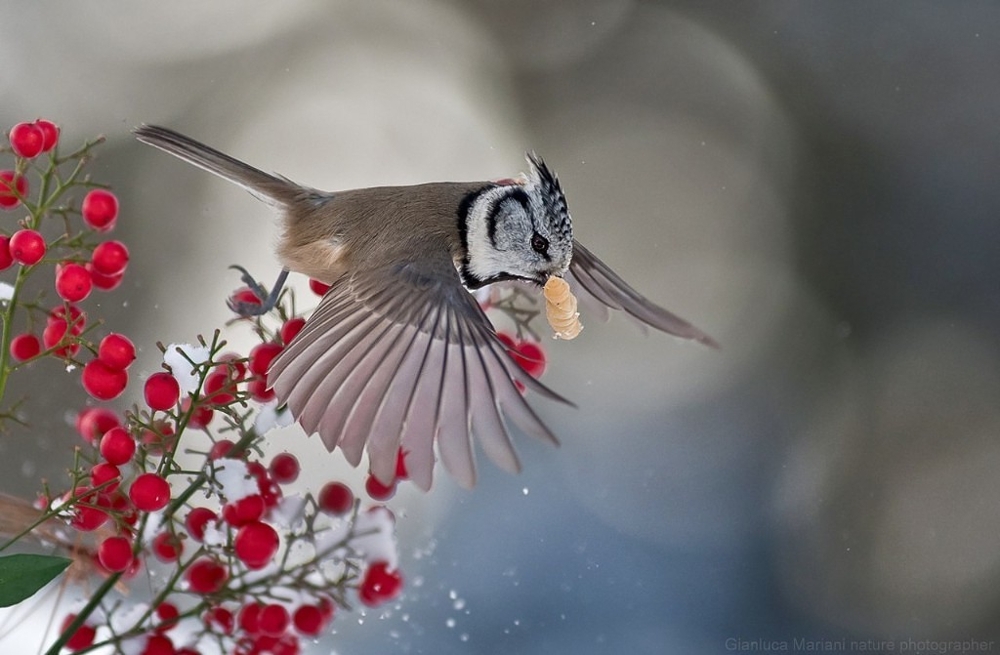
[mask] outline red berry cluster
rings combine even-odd
[[[59,129],[53,122],[43,119],[39,119],[31,123],[19,123],[10,130],[8,136],[11,151],[19,158],[18,166],[13,170],[0,170],[0,209],[12,209],[18,206],[28,194],[29,185],[24,173],[25,163],[43,153],[54,149],[58,141]]]
[[[323,634],[338,606],[346,606],[352,586],[360,603],[374,608],[396,598],[403,588],[402,575],[396,570],[392,515],[381,506],[360,513],[354,492],[342,482],[330,482],[316,495],[286,497],[281,487],[297,481],[301,467],[295,455],[281,452],[265,463],[254,456],[257,434],[247,426],[254,401],[269,402],[253,389],[273,360],[304,325],[300,318],[285,316],[275,331],[258,324],[261,341],[246,358],[227,352],[218,336],[205,346],[171,346],[163,357],[174,370],[150,374],[143,384],[143,405],[122,417],[102,407],[82,410],[76,424],[83,439],[93,446],[94,462],[88,474],[60,504],[71,526],[100,536],[94,562],[104,572],[131,576],[143,567],[172,567],[178,574],[155,577],[181,583],[162,592],[156,613],[119,636],[145,639],[145,652],[180,653],[187,647],[197,653],[202,639],[222,641],[232,653],[299,653],[304,640]],[[203,488],[209,495],[195,504],[179,490],[191,480],[173,461],[181,439],[212,439],[203,456]],[[98,350],[98,359],[109,366],[128,366],[135,351],[110,335]],[[88,618],[66,643],[69,648],[90,646],[100,622]],[[202,629],[192,637],[178,637],[173,630],[181,617],[199,618]],[[292,563],[286,558],[290,548],[301,542],[316,553],[313,561]],[[343,563],[324,575],[320,562],[332,559]],[[406,477],[403,453],[399,453],[398,480]],[[216,436],[223,429],[240,436],[236,441]],[[195,376],[195,385],[182,383],[186,371]],[[192,371],[177,370],[185,362]]]
[[[27,329],[19,333],[9,327],[3,333],[8,340],[0,357],[0,366],[7,367],[7,357],[21,365],[49,355],[83,365],[75,359],[83,348],[97,355],[80,368],[82,385],[94,398],[107,401],[123,393],[128,380],[127,369],[136,353],[128,338],[113,333],[96,345],[87,338],[87,315],[78,305],[89,297],[94,288],[109,291],[121,284],[129,259],[128,248],[118,240],[101,241],[97,235],[112,228],[118,215],[118,200],[111,191],[97,187],[82,174],[83,164],[97,140],[68,155],[58,156],[59,128],[50,121],[41,119],[15,125],[9,132],[10,151],[16,156],[13,169],[0,170],[0,208],[11,210],[22,208],[26,213],[9,233],[0,226],[0,272],[16,265],[13,298],[4,315],[5,326],[17,325],[15,314],[23,315]],[[53,290],[61,303],[45,312],[37,301],[22,304],[17,297],[21,287],[30,275],[51,270]],[[39,192],[37,201],[28,197],[29,189],[37,183]],[[82,188],[84,192],[82,199],[71,195]],[[50,153],[49,158],[37,159],[42,153]],[[80,223],[71,219],[78,214]]]
[[[392,523],[388,510],[378,507],[359,514],[353,491],[341,482],[328,482],[316,496],[285,498],[281,486],[296,482],[301,468],[295,455],[280,452],[265,463],[252,456],[253,439],[216,439],[204,455],[205,488],[217,505],[177,503],[178,491],[171,488],[170,451],[148,434],[181,436],[200,407],[210,405],[230,428],[237,428],[245,418],[238,408],[251,397],[244,387],[250,361],[227,354],[212,354],[222,346],[213,342],[207,360],[197,365],[202,384],[186,395],[174,375],[165,372],[149,375],[144,386],[145,409],[122,417],[105,408],[86,408],[76,419],[80,436],[94,448],[95,461],[87,478],[57,503],[74,529],[101,535],[94,558],[100,571],[133,575],[144,566],[170,566],[176,569],[184,586],[166,590],[155,613],[123,635],[146,640],[145,652],[183,653],[186,647],[198,653],[200,639],[221,640],[232,653],[299,653],[302,640],[320,636],[333,618],[337,605],[346,605],[348,588],[356,585],[358,601],[373,608],[399,596],[403,579],[386,554]],[[100,623],[92,619],[77,627],[65,646],[76,651],[91,646]],[[194,636],[176,641],[172,631],[179,617],[199,617],[203,629]],[[306,543],[317,553],[314,561],[292,564],[282,555],[296,542]],[[306,572],[321,570],[319,562],[332,558],[352,562],[332,576]],[[208,380],[224,370],[228,382],[208,394]],[[198,431],[213,432],[211,419]],[[70,615],[63,624],[67,630],[76,616]]]
[[[73,652],[103,645],[150,654],[195,654],[207,640],[232,653],[299,653],[303,642],[323,633],[337,610],[357,602],[373,608],[396,599],[403,589],[403,578],[397,567],[392,513],[380,505],[365,509],[347,484],[331,480],[317,493],[288,493],[283,488],[299,480],[299,461],[289,452],[261,460],[260,442],[266,430],[260,404],[273,416],[281,413],[266,380],[268,368],[306,324],[281,297],[273,313],[250,321],[261,342],[244,357],[227,351],[219,333],[195,346],[163,348],[165,370],[145,377],[140,404],[120,413],[99,405],[80,410],[75,425],[83,440],[66,492],[45,492],[44,517],[60,518],[83,538],[92,572],[110,578],[103,591],[64,619],[60,641]],[[0,226],[0,271],[9,270],[10,301],[1,306],[5,342],[0,350],[0,399],[14,370],[40,370],[44,360],[62,359],[80,374],[83,387],[99,403],[117,398],[126,391],[137,348],[127,336],[113,332],[93,336],[101,321],[89,319],[83,308],[93,289],[108,290],[120,285],[130,257],[125,244],[103,236],[115,226],[119,212],[117,197],[82,174],[93,143],[61,157],[58,126],[42,119],[13,127],[8,134],[15,165],[0,172],[0,208],[23,212],[13,230]],[[122,602],[113,598],[112,582],[145,569],[166,569],[148,577],[153,585],[153,606],[130,626],[112,622]],[[18,296],[27,277],[48,272],[58,303],[23,302]],[[407,475],[404,452],[399,452],[394,478],[383,483],[370,474],[365,485],[367,496],[377,501],[389,499]],[[257,292],[246,288],[233,294],[238,305],[262,302]],[[313,279],[310,289],[322,296],[330,287]],[[200,630],[177,630],[184,623],[201,625]],[[538,360],[522,347],[526,362]]]

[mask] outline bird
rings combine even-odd
[[[472,292],[497,282],[518,281],[541,288],[551,276],[564,278],[579,293],[581,305],[606,319],[609,309],[620,310],[643,325],[715,348],[719,344],[703,331],[644,297],[574,238],[572,219],[558,178],[534,152],[527,153],[528,172],[492,181],[446,182],[364,188],[329,192],[303,186],[277,174],[270,174],[168,128],[145,124],[133,130],[137,139],[236,184],[278,210],[281,232],[275,249],[283,270],[263,305],[273,304],[290,270],[331,285],[297,336],[286,346],[267,371],[267,384],[309,435],[317,433],[329,451],[340,448],[348,462],[357,468],[366,449],[371,475],[386,484],[395,476],[397,455],[402,448],[409,478],[422,490],[429,490],[437,457],[461,487],[474,487],[477,473],[473,442],[500,468],[515,474],[522,468],[511,438],[511,421],[527,434],[558,445],[557,437],[532,408],[518,387],[558,402],[573,404],[526,373],[513,359]],[[264,289],[240,268],[251,287]]]

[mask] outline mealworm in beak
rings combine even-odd
[[[568,340],[575,338],[583,328],[578,316],[577,307],[577,300],[570,290],[569,285],[564,279],[553,276],[548,279],[543,290],[546,301],[546,314],[549,324],[555,333],[555,337]]]

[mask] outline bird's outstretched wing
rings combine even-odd
[[[394,476],[397,449],[403,447],[409,476],[422,489],[431,487],[435,441],[443,464],[462,486],[473,487],[476,475],[471,435],[498,466],[513,473],[521,468],[504,418],[511,419],[526,432],[553,443],[559,443],[518,391],[515,381],[552,399],[568,402],[525,373],[510,357],[480,306],[462,285],[447,249],[439,245],[440,251],[414,262],[393,263],[354,271],[333,284],[302,330],[273,363],[267,381],[308,433],[318,433],[329,450],[340,446],[349,462],[357,466],[367,445],[372,473],[385,483]]]
[[[585,305],[597,308],[606,319],[608,308],[623,311],[643,324],[685,339],[692,339],[717,349],[719,345],[713,338],[684,320],[642,296],[602,261],[578,242],[574,241],[572,258],[567,276],[574,291]]]

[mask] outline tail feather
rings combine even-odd
[[[281,205],[291,204],[305,195],[315,194],[314,190],[304,188],[282,177],[266,173],[243,162],[168,128],[150,125],[143,125],[133,130],[138,141],[151,145],[240,186],[266,202]]]

